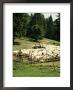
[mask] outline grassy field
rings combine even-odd
[[[55,66],[55,70],[54,71],[53,62],[44,63],[32,64],[25,64],[25,62],[21,62],[13,61],[13,76],[16,77],[59,77],[60,75],[60,61],[56,61],[54,62]],[[25,49],[29,49],[32,48],[32,47],[36,42],[31,41],[33,40],[29,40],[29,38],[26,38],[22,39],[15,39],[15,42],[13,46],[13,50]],[[40,40],[41,44],[49,44],[47,45],[51,44],[56,45],[60,45],[60,42],[53,40],[47,39],[43,38],[45,39]],[[27,61],[26,59],[25,61]]]
[[[13,45],[13,50],[25,49],[29,49],[33,47],[32,46],[37,42],[33,42],[32,40],[29,40],[29,38],[26,38],[22,39],[15,39],[15,45]],[[45,39],[40,40],[40,43],[43,44],[47,44],[60,45],[60,42],[57,41],[44,38]]]
[[[13,76],[16,77],[59,77],[60,75],[60,63],[61,62],[57,61],[54,62],[55,66],[55,70],[54,71],[53,63],[51,62],[45,63],[31,64],[27,64],[20,62],[15,62],[14,60],[13,65]]]

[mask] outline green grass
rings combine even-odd
[[[18,44],[17,45],[13,45],[13,50],[25,49],[29,49],[32,48],[32,47],[36,42],[33,41],[28,38],[25,37],[24,39],[17,39],[19,38],[15,39],[16,44],[17,42]],[[60,42],[54,40],[43,38],[45,39],[40,40],[41,44],[47,44],[56,45],[60,45]]]
[[[59,77],[60,75],[60,62],[58,61],[55,62],[55,69],[54,71],[53,63],[51,62],[45,63],[31,64],[25,64],[26,61],[26,63],[28,63],[27,60],[28,62],[27,58],[23,58],[26,60],[24,60],[25,62],[20,62],[13,61],[13,76],[16,77]],[[24,39],[17,39],[19,38],[15,39],[15,43],[17,44],[13,45],[13,50],[28,49],[32,48],[32,46],[37,42],[34,42],[28,38],[25,37]],[[60,45],[60,42],[57,41],[44,38],[45,39],[40,40],[41,44],[47,44],[50,45],[48,44],[55,45]]]
[[[13,65],[13,76],[16,77],[59,77],[60,75],[60,69],[59,65],[60,67],[60,63],[61,62],[57,61],[54,63],[55,65],[55,70],[54,70],[53,63],[51,62],[45,63],[31,64],[27,64],[20,62],[15,62],[14,60]]]

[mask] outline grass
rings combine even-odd
[[[16,45],[13,45],[13,50],[25,49],[29,49],[33,47],[32,46],[37,42],[35,42],[31,40],[28,40],[30,39],[25,37],[24,39],[15,39]],[[43,38],[45,39],[43,39],[39,41],[43,44],[45,44],[58,45],[60,45],[60,42],[54,40]]]
[[[26,49],[31,48],[32,48],[32,45],[36,43],[34,42],[29,41],[29,38],[25,38],[23,39],[15,39],[15,42],[19,42],[19,46],[18,44],[13,46],[13,50],[25,49],[26,47]]]
[[[60,75],[60,61],[56,61],[54,62],[55,66],[55,70],[54,71],[53,63],[52,62],[44,63],[32,64],[28,64],[27,61],[28,61],[25,57],[25,61],[24,59],[25,62],[17,62],[19,60],[15,61],[14,59],[13,64],[13,76],[16,77],[59,77]],[[32,48],[32,46],[37,42],[34,42],[28,38],[25,37],[24,39],[17,39],[19,38],[15,39],[15,44],[13,46],[13,50],[28,49]],[[47,44],[50,45],[48,44],[55,45],[60,45],[60,42],[57,41],[44,38],[45,39],[40,40],[41,44]],[[27,64],[24,63],[26,62]]]
[[[53,64],[52,62],[46,63],[30,64],[26,64],[21,62],[18,62],[14,61],[13,64],[13,76],[16,77],[59,77],[60,75],[60,69],[59,65],[60,67],[60,63],[61,62],[57,61],[54,62],[55,66],[55,70],[54,71]]]

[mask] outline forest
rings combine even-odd
[[[41,39],[46,38],[55,40],[60,41],[60,13],[57,14],[57,20],[56,18],[53,22],[53,19],[51,15],[47,18],[46,19],[42,13],[35,13],[30,15],[27,13],[13,13],[13,42],[15,38],[18,37],[19,38],[24,37],[28,37],[32,39],[33,41],[37,41]]]

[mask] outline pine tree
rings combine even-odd
[[[54,28],[52,16],[50,16],[46,21],[47,26],[46,30],[46,34],[45,37],[51,39],[53,39],[54,32]]]
[[[42,33],[41,28],[37,25],[33,25],[31,30],[32,34],[31,32],[31,37],[34,41],[38,42],[37,41],[42,38]]]
[[[29,15],[26,13],[14,13],[13,16],[13,38],[18,37],[20,37],[18,38],[26,36],[27,29],[29,21]],[[15,39],[13,39],[13,40],[14,40]]]
[[[60,41],[60,14],[58,14],[57,17],[58,17],[54,22],[54,39]]]
[[[34,25],[38,25],[41,29],[42,34],[42,38],[44,36],[45,26],[45,19],[43,14],[39,13],[36,13],[32,15],[31,16],[30,22],[28,26],[27,36],[31,37],[32,30],[31,30]]]

